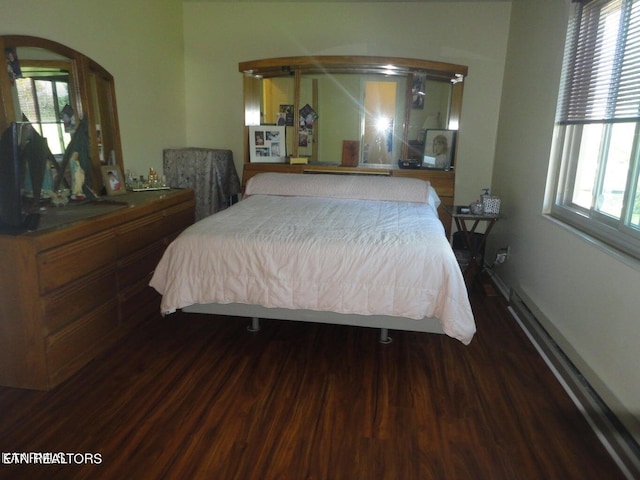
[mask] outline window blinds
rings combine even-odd
[[[577,4],[574,16],[567,33],[567,40],[562,73],[561,86],[556,122],[561,124],[600,123],[606,122],[635,121],[640,120],[640,0],[594,0]]]

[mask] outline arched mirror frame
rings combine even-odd
[[[260,125],[262,100],[261,95],[261,82],[263,78],[289,76],[294,76],[294,113],[300,109],[300,84],[304,75],[315,74],[374,74],[390,76],[403,76],[407,78],[407,83],[402,141],[399,160],[406,160],[410,152],[409,125],[410,121],[412,97],[411,87],[414,76],[420,75],[430,79],[451,82],[451,92],[448,116],[444,128],[457,131],[462,107],[463,81],[468,72],[468,67],[448,63],[406,58],[365,56],[301,56],[264,59],[239,63],[239,71],[244,74],[245,139],[248,139],[248,126]],[[298,122],[294,121],[294,138],[298,138]],[[245,163],[249,162],[249,149],[245,148]],[[297,156],[297,148],[295,143],[291,155]]]
[[[57,42],[39,37],[19,35],[0,36],[0,45],[4,53],[8,49],[17,49],[27,47],[48,50],[69,60],[70,68],[69,84],[76,124],[86,116],[89,122],[89,138],[92,169],[92,182],[98,194],[102,189],[101,166],[108,164],[110,160],[124,170],[113,76],[99,64],[85,55],[71,48]],[[14,106],[13,87],[8,74],[2,74],[0,78],[0,98],[2,105],[0,112],[0,129],[4,130],[12,121],[22,121],[17,116]]]

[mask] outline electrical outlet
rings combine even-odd
[[[495,264],[501,264],[505,262],[508,258],[510,253],[510,246],[508,246],[498,250],[496,254]]]

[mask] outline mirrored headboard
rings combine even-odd
[[[315,56],[311,57],[287,57],[241,62],[238,70],[244,74],[245,126],[266,125],[286,125],[287,155],[297,157],[308,157],[312,163],[340,164],[345,140],[358,147],[358,165],[371,164],[396,164],[400,160],[415,158],[422,160],[427,130],[445,130],[457,133],[462,105],[463,82],[468,70],[466,66],[407,58],[358,56]],[[303,115],[304,111],[310,111],[310,118]]]

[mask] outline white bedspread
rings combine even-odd
[[[475,325],[462,274],[433,207],[423,203],[254,195],[230,208],[204,219],[185,230],[168,248],[156,269],[150,285],[163,295],[161,307],[164,314],[197,303],[239,303],[281,308],[406,317],[419,321],[427,316],[439,319],[446,334],[468,345],[475,332]]]

